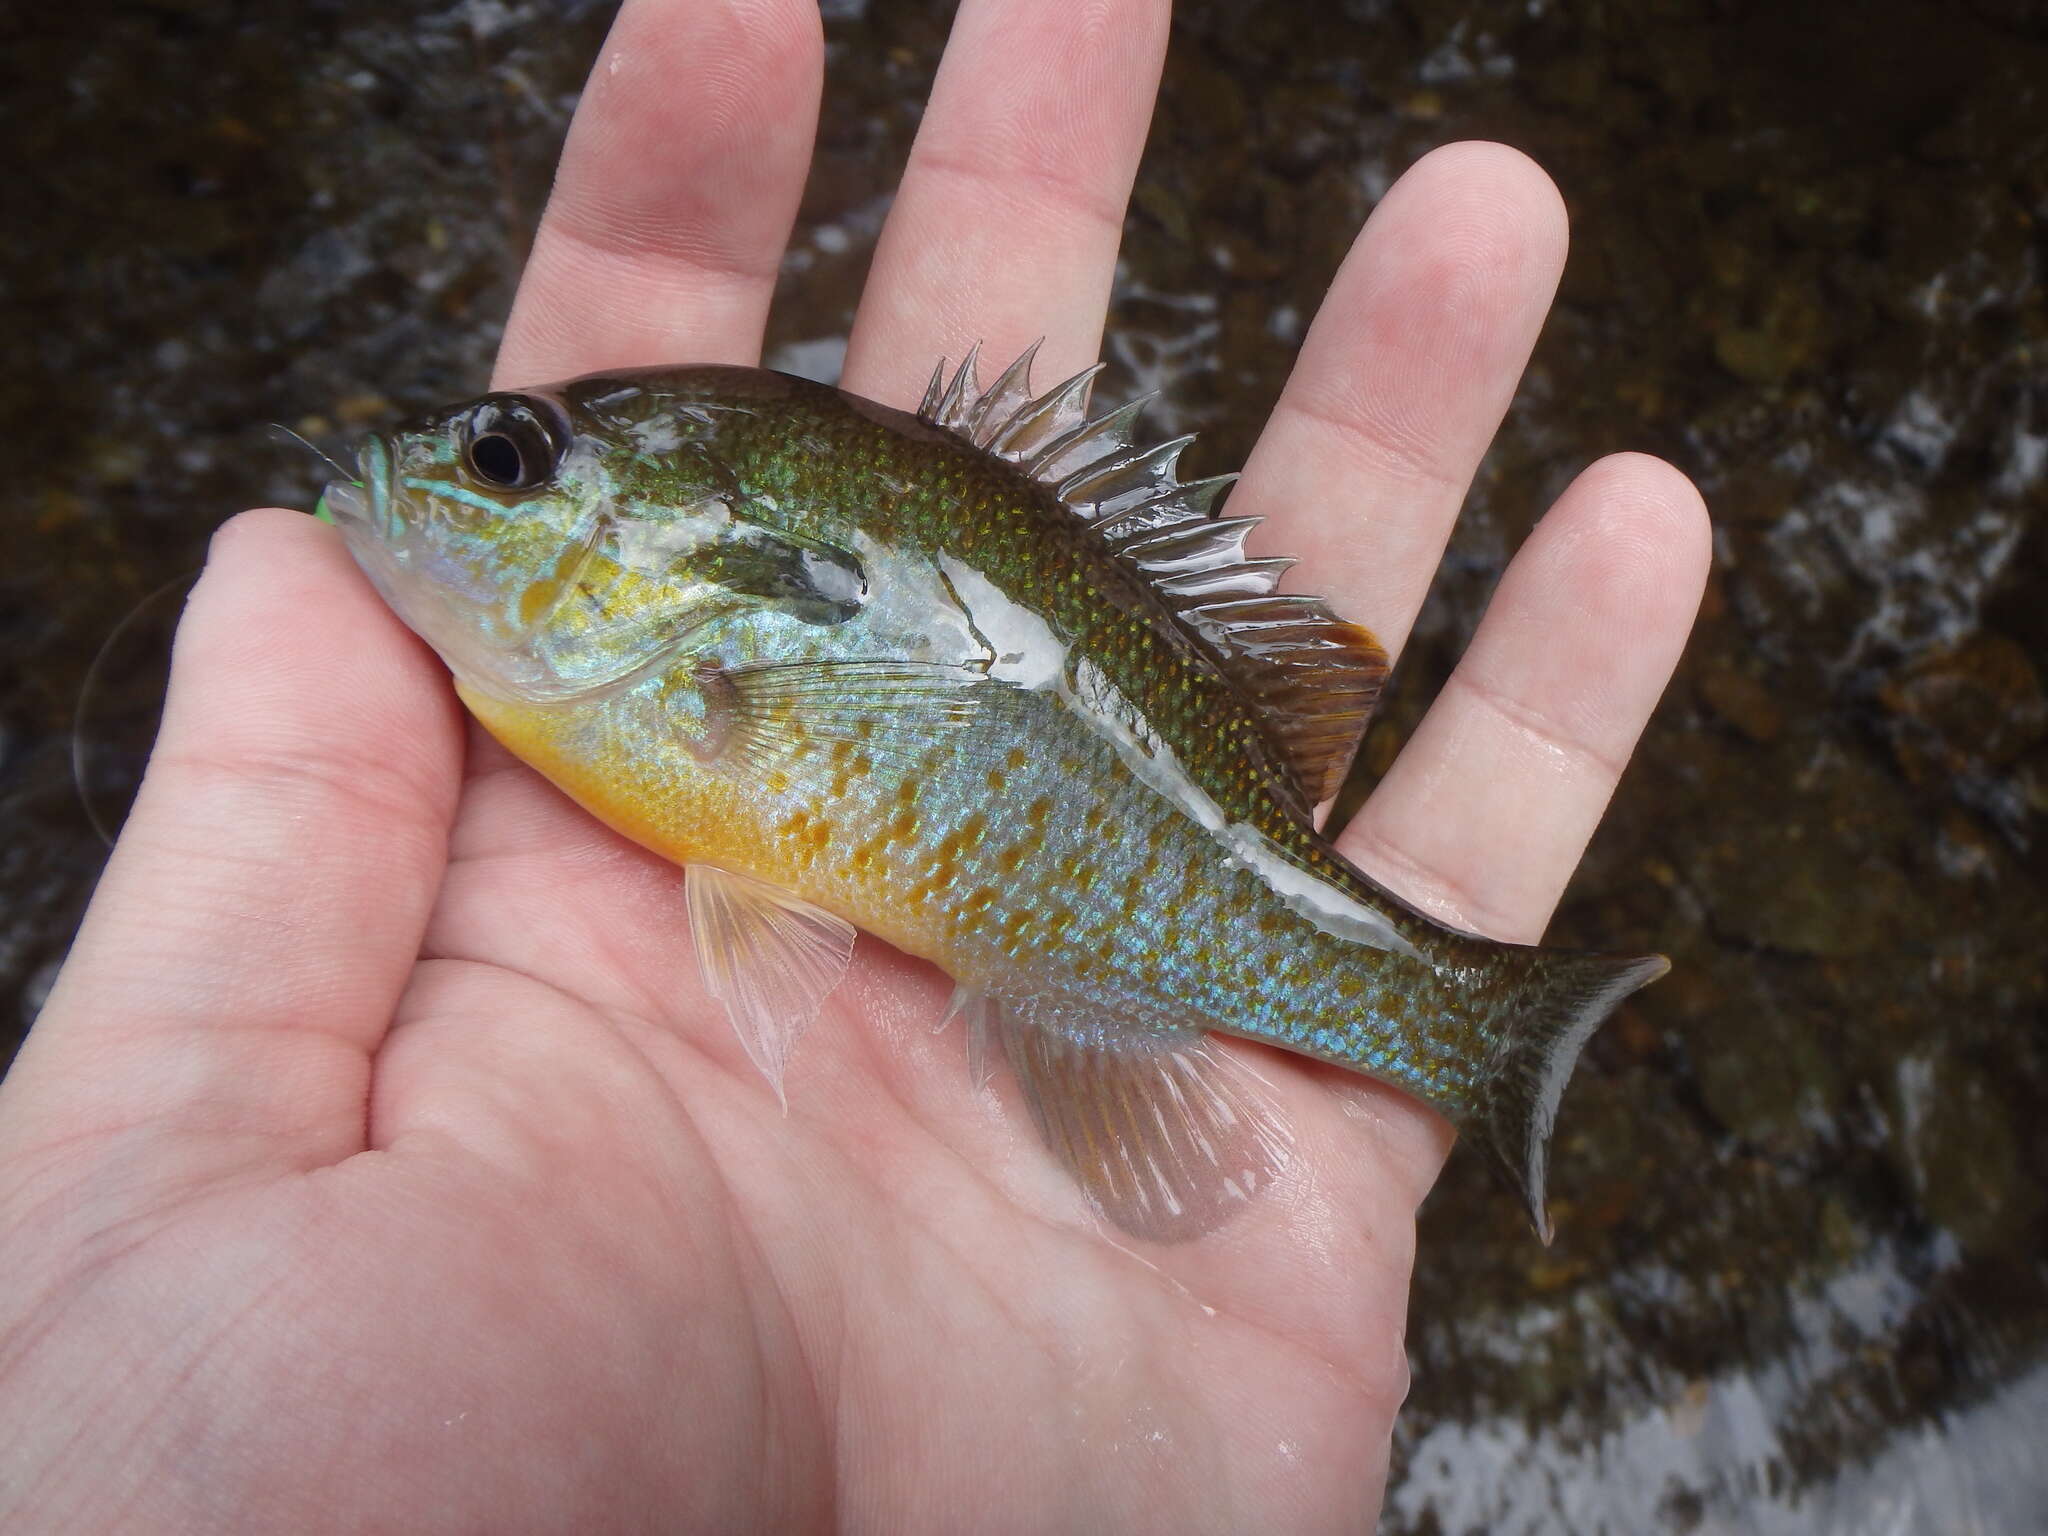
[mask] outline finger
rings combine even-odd
[[[1263,551],[1317,554],[1289,585],[1314,589],[1344,616],[1367,625],[1394,655],[1410,630],[1475,471],[1503,416],[1543,322],[1566,256],[1567,230],[1561,199],[1545,174],[1522,154],[1494,143],[1462,143],[1432,152],[1398,181],[1370,216],[1314,321],[1292,375],[1230,501],[1230,515],[1269,518],[1257,539]]]
[[[125,1135],[152,1177],[203,1177],[260,1165],[314,1166],[361,1148],[370,1066],[414,957],[439,880],[462,766],[459,718],[445,673],[360,578],[334,532],[301,515],[273,510],[237,517],[218,533],[177,635],[163,725],[139,794],[69,958],[19,1060],[0,1123],[14,1140]]]
[[[1042,385],[1067,376],[1096,360],[1126,206],[1157,89],[1170,7],[1162,0],[1122,0],[1050,5],[1033,0],[967,0],[960,10],[900,187],[880,239],[850,343],[844,376],[848,389],[897,404],[915,403],[941,354],[957,358],[976,340],[999,368],[1043,335],[1037,378]]]
[[[807,0],[721,0],[715,4],[627,0],[588,81],[507,327],[496,374],[499,383],[534,384],[608,367],[667,362],[756,362],[780,260],[801,192],[815,130],[822,64],[819,10]]]
[[[1680,654],[1702,592],[1711,553],[1705,508],[1688,480],[1660,459],[1618,454],[1580,474],[1512,561],[1467,652],[1393,766],[1341,839],[1341,848],[1390,887],[1461,926],[1502,939],[1531,943],[1539,937]]]

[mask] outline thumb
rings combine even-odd
[[[440,880],[463,759],[458,709],[440,665],[390,614],[356,571],[334,531],[302,515],[271,509],[237,516],[218,532],[178,630],[162,728],[137,798],[65,966],[0,1095],[0,1157],[116,1148],[132,1179],[161,1193],[257,1168],[310,1168],[362,1148],[371,1061],[408,975]]]

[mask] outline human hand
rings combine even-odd
[[[1132,1251],[1100,1230],[1011,1097],[974,1094],[937,973],[868,941],[791,1066],[786,1118],[694,974],[676,869],[612,836],[463,723],[440,665],[378,604],[328,528],[270,511],[224,529],[186,615],[158,752],[74,952],[0,1098],[0,1522],[10,1529],[547,1530],[1312,1530],[1368,1527],[1405,1378],[1402,1332],[1415,1212],[1450,1141],[1439,1119],[1391,1090],[1289,1057],[1258,1055],[1297,1132],[1294,1169],[1235,1222],[1197,1243]],[[1564,254],[1563,212],[1546,179],[1512,151],[1468,144],[1431,155],[1387,195],[1338,277],[1230,509],[1269,515],[1262,551],[1310,553],[1297,578],[1397,649],[1542,319]],[[1412,902],[1504,939],[1536,938],[1682,645],[1706,564],[1704,517],[1688,484],[1656,461],[1622,457],[1587,470],[1516,557],[1464,662],[1340,846]],[[500,382],[527,385],[607,366],[682,360],[752,363],[809,150],[821,62],[815,9],[799,0],[705,5],[629,0],[591,79],[504,346]],[[1042,333],[1045,380],[1093,360],[1166,29],[1163,4],[1083,8],[969,0],[883,237],[845,366],[848,389],[909,406],[939,354],[1008,357]]]

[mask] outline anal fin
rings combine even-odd
[[[853,925],[766,882],[706,864],[685,865],[685,897],[697,960],[708,992],[722,1003],[747,1053],[784,1102],[783,1075],[793,1046],[847,971],[857,933]]]
[[[1292,1134],[1268,1085],[1203,1032],[1127,1020],[1083,1002],[1056,997],[1002,1003],[994,1011],[995,1027],[1043,1140],[1104,1218],[1135,1238],[1161,1242],[1188,1241],[1222,1225],[1273,1182],[1291,1161]]]

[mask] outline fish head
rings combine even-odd
[[[489,394],[367,437],[358,452],[358,480],[329,484],[321,501],[358,563],[394,612],[433,647],[467,687],[503,699],[543,704],[611,688],[748,620],[784,634],[847,624],[867,608],[871,587],[862,559],[833,535],[851,533],[788,510],[767,491],[742,479],[727,437],[735,417],[760,414],[745,404],[720,403],[697,376],[738,370],[671,370],[658,375],[597,376],[533,390]]]
[[[578,539],[583,495],[575,432],[561,401],[546,390],[489,395],[416,418],[392,430],[370,433],[357,448],[357,479],[328,484],[318,510],[336,524],[353,558],[397,616],[437,650],[460,679],[496,691],[515,693],[534,681],[530,647],[537,587],[559,566],[562,553]]]

